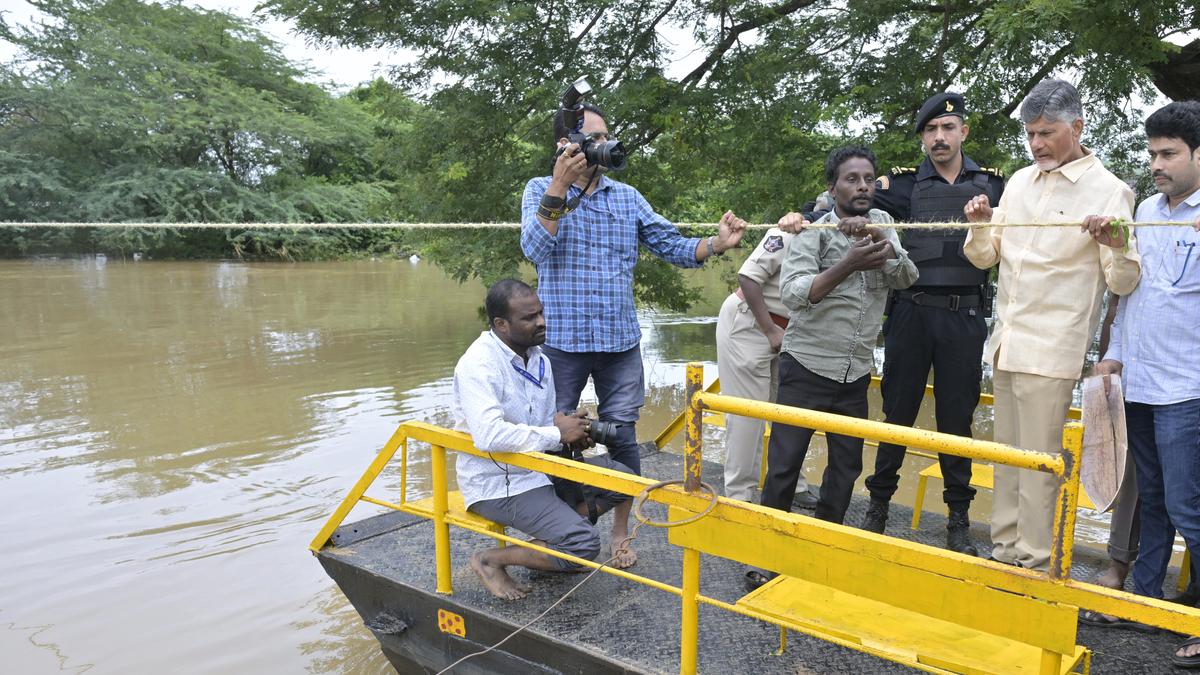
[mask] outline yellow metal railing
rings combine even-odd
[[[655,446],[661,449],[671,442],[684,428],[684,420],[685,410],[674,417],[654,439]],[[1082,409],[1072,407],[1068,410],[1067,419],[1078,421],[1082,419]],[[703,391],[710,393],[721,393],[720,378],[716,378]],[[979,400],[979,405],[994,406],[994,398],[992,394],[981,393]],[[881,378],[873,375],[870,383],[871,387],[877,388],[881,387]],[[935,396],[934,386],[927,384],[924,389],[927,396]],[[915,454],[924,455],[931,459],[936,457],[930,454],[918,450]],[[877,442],[867,441],[868,446],[878,446]],[[815,435],[823,436],[824,432],[818,430]]]
[[[1051,474],[1058,483],[1051,564],[1048,574],[1025,570],[903,540],[889,538],[720,496],[709,517],[753,533],[756,529],[782,532],[846,551],[870,552],[873,556],[1005,592],[1093,610],[1152,625],[1200,635],[1200,610],[1071,580],[1069,576],[1079,478],[1082,426],[1069,424],[1064,433],[1065,452],[1061,455],[1023,450],[991,442],[726,396],[702,390],[703,366],[693,363],[688,365],[685,425],[687,434],[684,485],[661,486],[649,479],[541,453],[484,453],[475,447],[469,435],[421,422],[403,422],[311,542],[310,551],[318,553],[360,500],[431,519],[434,523],[437,593],[452,594],[450,524],[514,545],[524,546],[593,569],[603,565],[521,540],[451,516],[448,507],[447,451],[466,453],[644,499],[692,513],[702,513],[713,502],[699,486],[704,411],[750,416],[776,422],[996,462]],[[832,634],[815,632],[761,612],[700,594],[700,548],[683,546],[682,586],[676,586],[607,566],[602,571],[679,596],[682,600],[680,673],[697,672],[700,603],[709,605],[896,661],[896,655]],[[409,439],[431,445],[433,513],[407,502],[407,456]],[[398,504],[364,494],[398,451],[402,451],[401,500]],[[1052,672],[1062,655],[1045,654],[1042,672]],[[949,672],[939,667],[908,663],[932,672]],[[754,547],[753,536],[747,536],[747,546]]]

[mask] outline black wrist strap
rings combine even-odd
[[[567,213],[576,209],[585,193],[587,189],[582,189],[576,196],[571,198],[566,201],[566,211],[563,213]],[[593,170],[586,185],[590,187],[595,178],[599,168],[598,163]]]

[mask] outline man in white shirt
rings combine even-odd
[[[1200,349],[1200,231],[1200,102],[1175,102],[1153,113],[1145,123],[1152,175],[1160,193],[1145,199],[1137,209],[1136,222],[1177,222],[1181,225],[1139,228],[1138,237],[1144,275],[1136,289],[1120,300],[1111,328],[1108,349],[1096,368],[1097,374],[1122,378],[1130,460],[1134,462],[1141,528],[1133,571],[1134,593],[1160,599],[1177,529],[1194,555],[1200,552],[1200,373],[1193,362]],[[1174,655],[1175,666],[1200,669],[1200,638],[1191,638]],[[1139,625],[1095,612],[1085,612],[1080,620],[1093,625],[1141,629]],[[1104,218],[1095,225],[1109,228],[1111,219]]]
[[[508,278],[490,287],[485,304],[491,330],[482,333],[461,357],[455,369],[453,412],[456,430],[470,433],[477,448],[487,452],[555,452],[566,446],[577,448],[589,445],[590,422],[581,415],[567,415],[556,411],[554,383],[550,363],[540,348],[546,333],[542,302],[527,284]],[[601,549],[600,535],[586,516],[587,503],[568,505],[556,492],[555,483],[545,474],[463,453],[457,455],[457,481],[467,509],[490,520],[510,526],[534,538],[534,543],[588,560],[595,560]],[[489,591],[498,597],[515,600],[524,597],[530,589],[507,574],[510,564],[546,571],[575,571],[576,564],[517,545],[476,552],[470,563]],[[612,546],[616,550],[614,567],[628,567],[637,559],[624,543],[631,500],[628,496],[583,487],[582,495],[600,513],[615,507]],[[602,457],[588,462],[628,472],[628,468]]]

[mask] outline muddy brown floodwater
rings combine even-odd
[[[453,365],[481,328],[482,286],[456,283],[427,262],[369,261],[304,264],[253,264],[218,262],[131,262],[88,260],[0,261],[0,519],[8,550],[0,559],[0,648],[6,673],[391,672],[368,630],[307,550],[308,543],[399,422],[413,418],[447,424]],[[704,298],[688,315],[642,311],[648,401],[638,435],[651,439],[681,406],[684,365],[691,360],[707,362],[706,380],[715,378],[714,320],[734,264],[687,273]],[[1106,524],[1082,513],[1078,538],[1084,542],[1104,541]],[[908,462],[898,499],[911,503],[921,459]],[[417,456],[410,488],[412,496],[427,491],[426,458]],[[819,483],[825,447],[817,440],[806,472]],[[722,459],[721,430],[709,432],[708,458]],[[990,495],[982,493],[972,515],[986,519]],[[979,410],[979,432],[990,436],[990,410]],[[940,508],[937,490],[931,486],[926,508]],[[354,520],[376,512],[369,504],[351,514]],[[872,412],[879,417],[878,391],[872,391]]]

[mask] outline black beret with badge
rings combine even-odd
[[[949,92],[944,92],[935,95],[926,100],[918,112],[916,119],[916,133],[920,133],[931,120],[947,115],[955,115],[965,120],[967,114],[963,97],[959,93]]]

